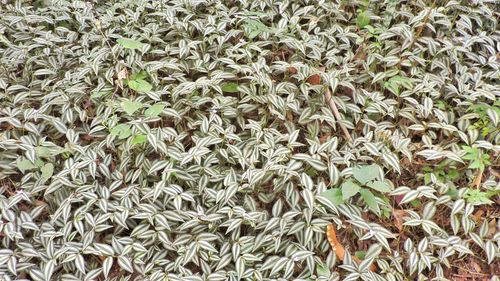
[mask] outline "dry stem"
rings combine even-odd
[[[329,88],[327,88],[325,94],[324,93],[326,100],[327,101],[334,115],[336,120],[343,132],[349,142],[352,142],[352,138],[349,132],[345,126],[340,122],[341,118],[341,116],[335,103],[333,99],[330,91]]]

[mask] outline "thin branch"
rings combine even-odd
[[[422,23],[417,30],[413,38],[411,43],[408,48],[409,49],[411,49],[415,43],[419,38],[424,29],[428,22],[430,18],[430,16],[432,12],[435,7],[436,3],[436,1],[433,1],[432,6],[431,6],[423,19]]]
[[[349,142],[352,142],[352,138],[349,132],[342,122],[341,124],[340,120],[342,119],[337,107],[333,99],[330,91],[329,88],[327,88],[324,95],[326,100],[328,103],[334,115],[336,120],[343,132],[345,136]]]
[[[483,175],[483,171],[480,169],[478,169],[478,171],[477,175],[472,184],[473,185],[475,185],[477,189],[479,189],[481,185]]]

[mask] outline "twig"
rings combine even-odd
[[[430,17],[430,15],[435,6],[435,0],[432,5],[429,9],[424,18],[423,19],[422,23],[417,30],[408,49],[411,49],[420,36],[428,22]]]
[[[434,0],[431,6],[423,19],[422,24],[420,25],[412,39],[411,43],[410,44],[407,48],[409,50],[411,49],[419,38],[424,29],[428,22],[433,9],[435,8],[436,4],[436,0]],[[401,62],[402,62],[404,58],[401,58],[398,64],[398,69],[400,68]],[[402,47],[401,50],[402,52]]]
[[[91,2],[90,5],[91,9],[90,10],[96,20],[92,23],[95,29],[97,29],[101,35],[103,37],[104,41],[110,50],[110,52],[116,64],[119,66],[125,67],[126,70],[126,65],[120,61],[114,52],[112,47],[108,39],[110,39],[108,37],[103,31],[99,20],[97,11],[96,11],[94,6]],[[121,79],[117,79],[116,86],[117,84],[118,88],[116,87],[111,96],[112,99],[119,89],[123,90],[123,83]]]
[[[459,277],[465,277],[469,278],[472,276],[470,275],[484,276],[488,276],[488,274],[481,273],[475,272],[471,272],[471,271],[467,269],[462,267],[454,266],[455,267],[456,267],[463,270],[467,270],[467,271],[469,275],[455,274],[453,274],[454,276]]]
[[[480,169],[478,169],[478,171],[477,175],[472,184],[476,186],[476,188],[480,188],[480,186],[482,181],[483,171]]]
[[[352,142],[352,138],[349,132],[345,126],[339,121],[342,119],[337,107],[333,99],[330,91],[329,88],[327,88],[324,95],[325,95],[325,98],[329,105],[334,115],[336,120],[343,132],[345,136],[349,142]]]

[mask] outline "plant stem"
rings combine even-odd
[[[336,120],[348,141],[352,143],[352,138],[349,132],[345,126],[339,121],[342,119],[337,107],[333,99],[329,88],[327,88],[325,94],[325,98],[331,109],[334,115]]]

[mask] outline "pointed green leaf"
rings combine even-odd
[[[111,92],[105,91],[98,91],[91,94],[91,99],[95,99],[94,100],[104,96],[110,93]]]
[[[475,161],[471,162],[469,166],[467,167],[471,169],[479,168],[481,167],[481,163],[478,161]]]
[[[248,38],[251,39],[255,38],[256,37],[262,33],[262,31],[260,30],[254,30],[252,31],[248,34]]]
[[[148,76],[146,71],[142,70],[138,72],[133,74],[130,76],[130,80],[136,80],[140,79],[145,80],[146,77],[147,79],[147,75]]]
[[[378,176],[380,171],[380,167],[375,164],[371,164],[373,165],[361,166],[357,166],[353,167],[353,174],[354,178],[364,185],[365,184],[369,181],[373,180]]]
[[[230,83],[226,83],[221,87],[222,89],[222,91],[230,93],[235,93],[239,92],[238,88],[238,84],[233,82],[228,82]]]
[[[473,154],[467,154],[463,156],[462,155],[462,159],[467,160],[473,160],[477,158],[477,156]]]
[[[47,158],[51,156],[53,156],[52,155],[51,151],[47,148],[45,147],[39,146],[35,148],[36,154],[39,157]]]
[[[259,30],[266,31],[270,28],[261,22],[257,20],[250,19],[246,19],[245,21],[245,25],[254,30]]]
[[[489,197],[488,193],[481,191],[477,189],[469,189],[465,195],[464,197],[465,197],[468,203],[475,205],[491,204],[494,203]]]
[[[366,256],[366,251],[356,251],[355,254],[355,256],[362,260],[364,260]]]
[[[141,49],[145,44],[135,40],[131,39],[123,38],[121,38],[117,40],[117,43],[124,47],[124,48],[131,49]]]
[[[362,188],[359,192],[364,201],[372,211],[378,214],[380,213],[380,209],[376,201],[375,197],[373,193],[367,189]]]
[[[344,203],[343,196],[342,198],[342,193],[341,189],[337,188],[333,188],[325,191],[321,193],[321,195],[329,200],[336,206],[337,206]]]
[[[164,104],[157,103],[148,108],[144,113],[146,117],[156,117],[160,115],[163,110],[164,110],[165,106]]]
[[[140,79],[136,79],[132,80],[127,80],[127,83],[130,88],[135,91],[140,92],[148,92],[152,90],[152,85],[148,82],[146,80]]]
[[[387,82],[393,85],[399,89],[399,86],[401,86],[408,89],[411,89],[413,85],[413,82],[411,78],[397,75],[392,77]]]
[[[400,90],[398,84],[391,81],[388,81],[384,83],[384,87],[392,92],[397,96],[399,96],[400,92]]]
[[[30,161],[26,159],[20,160],[20,158],[18,158],[17,161],[17,166],[19,170],[23,173],[24,173],[28,170],[30,170],[36,168],[36,166],[30,162]]]
[[[35,163],[34,163],[37,168],[41,169],[44,165],[45,164],[41,159],[37,158],[35,161]]]
[[[426,185],[430,183],[431,181],[431,175],[430,173],[426,173],[425,175],[424,173],[424,184],[426,184]]]
[[[51,177],[52,177],[54,169],[54,165],[51,163],[46,163],[41,169],[41,176],[42,182],[44,182],[50,178]]]
[[[118,136],[119,139],[123,139],[127,138],[132,134],[130,125],[126,124],[118,124],[118,125],[112,128],[110,132],[110,134],[114,136]]]
[[[134,136],[134,137],[131,143],[132,145],[145,143],[147,141],[147,137],[148,136],[142,134],[138,135]]]
[[[330,271],[330,270],[326,265],[320,264],[316,267],[317,274],[318,276],[323,277],[330,277],[331,272]]]
[[[364,27],[370,23],[370,19],[367,15],[366,12],[362,11],[364,12],[359,12],[357,18],[356,17],[356,22],[360,29]]]
[[[473,153],[477,154],[477,151],[478,149],[474,147],[466,146],[462,146],[462,149],[467,152],[469,153]]]
[[[368,182],[367,185],[368,186],[373,189],[380,192],[385,193],[390,192],[391,190],[390,186],[386,182],[380,181],[376,181],[372,182]]]
[[[342,191],[342,197],[344,201],[357,194],[361,187],[352,181],[346,181],[348,182],[344,182],[341,187]]]
[[[121,103],[122,110],[123,109],[127,114],[131,115],[136,111],[141,108],[143,107],[142,103],[128,100],[126,100]]]

